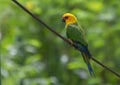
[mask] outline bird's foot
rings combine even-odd
[[[71,39],[67,39],[70,45],[73,45],[73,41]]]

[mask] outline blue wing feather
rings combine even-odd
[[[74,45],[75,43],[76,45],[81,52],[84,60],[86,63],[91,76],[93,75],[95,78],[95,75],[91,65],[90,62],[91,55],[88,49],[88,47],[83,45],[79,43],[74,41]]]

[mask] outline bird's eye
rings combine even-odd
[[[66,16],[65,19],[68,19],[68,16]]]

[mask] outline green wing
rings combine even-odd
[[[87,43],[84,37],[84,33],[82,29],[77,25],[70,25],[66,28],[67,30],[67,37],[72,40],[72,41],[77,42],[85,46],[87,46]]]
[[[67,30],[67,37],[73,41],[74,43],[78,43],[75,45],[78,45],[78,50],[79,48],[81,52],[84,60],[86,63],[88,67],[88,69],[90,73],[90,75],[91,75],[95,76],[94,72],[90,63],[91,54],[90,53],[87,46],[88,46],[86,40],[85,42],[84,33],[82,29],[83,28],[81,28],[77,25],[70,25],[66,28]]]

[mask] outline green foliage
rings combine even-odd
[[[0,48],[1,60],[1,69],[2,85],[120,85],[120,79],[114,75],[97,64],[91,61],[97,78],[90,77],[89,73],[79,51],[77,51],[73,48],[72,48],[48,30],[44,29],[45,27],[38,23],[26,13],[17,6],[10,0],[0,0],[0,38],[1,44]],[[89,44],[89,48],[94,57],[112,69],[119,73],[120,73],[120,61],[119,63],[120,57],[120,23],[119,25],[120,19],[120,9],[119,0],[80,0],[22,0],[17,0],[20,2],[37,16],[40,18],[62,35],[65,36],[65,32],[64,25],[61,21],[61,17],[64,13],[69,12],[75,14],[78,18],[79,22],[84,29],[86,33],[86,37]]]

